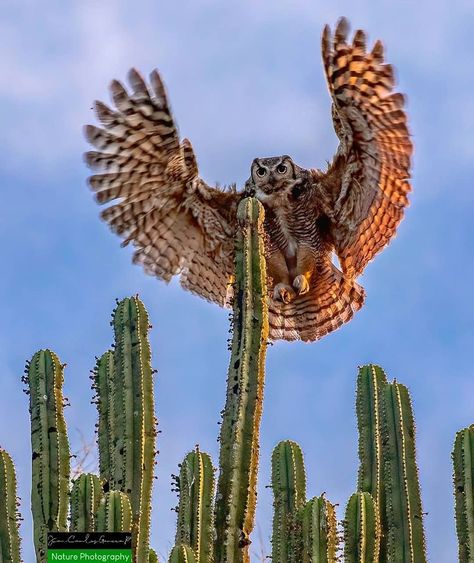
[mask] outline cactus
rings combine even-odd
[[[111,489],[120,490],[129,495],[133,512],[134,552],[139,561],[144,561],[148,556],[151,512],[151,500],[154,466],[156,429],[150,347],[148,341],[149,318],[142,303],[136,296],[119,301],[113,315],[113,323],[115,335],[115,345],[114,352],[106,352],[100,359],[96,367],[94,387],[97,393],[96,401],[99,413],[98,435],[99,441],[101,477],[108,483]]]
[[[120,491],[110,491],[104,494],[99,504],[96,515],[96,531],[101,532],[130,532],[132,529],[133,519],[131,503],[128,496],[124,493]]]
[[[386,375],[381,367],[371,364],[359,368],[357,382],[356,403],[359,437],[359,456],[358,491],[370,493],[376,505],[380,530],[380,535],[382,539],[380,556],[381,562],[386,561],[386,549],[387,527],[385,509],[385,496],[383,446],[383,425],[382,394],[387,381]]]
[[[150,548],[149,551],[148,563],[158,563],[158,557],[156,553],[153,549]]]
[[[233,312],[233,332],[231,356],[227,382],[227,395],[220,436],[220,469],[216,502],[216,537],[215,550],[217,562],[231,561],[236,563],[249,560],[248,549],[250,542],[249,537],[254,525],[258,461],[259,433],[263,399],[265,353],[268,333],[267,297],[263,235],[263,206],[254,198],[246,198],[239,204],[237,215],[239,225],[235,250],[236,272]]]
[[[102,486],[99,477],[96,475],[88,473],[89,474],[81,474],[73,483],[70,500],[70,531],[79,532],[90,532],[95,531],[96,524],[95,519],[96,513],[101,499],[103,495]]]
[[[454,472],[453,476],[454,485],[456,525],[459,547],[459,563],[471,563],[474,559],[474,490],[473,486],[474,476],[474,424],[469,427],[460,430],[456,435],[452,456]]]
[[[19,520],[17,490],[17,484],[15,470],[11,457],[4,449],[0,448],[0,499],[2,499],[0,503],[0,562],[11,563],[21,563],[19,528]]]
[[[171,552],[169,559],[169,563],[198,563],[198,559],[196,557],[192,548],[186,545],[182,544],[174,547]]]
[[[188,453],[181,466],[178,480],[179,490],[179,501],[177,530],[175,542],[177,545],[184,544],[192,547],[200,563],[211,563],[213,559],[213,507],[214,481],[214,470],[210,457],[196,448],[196,451]]]
[[[323,495],[319,497],[315,497],[306,503],[300,510],[298,514],[302,546],[301,551],[301,556],[297,563],[337,563],[337,557],[338,541],[335,508]]]
[[[272,562],[277,563],[284,563],[289,562],[300,563],[301,545],[297,519],[298,510],[306,503],[306,478],[302,451],[297,443],[287,440],[279,443],[275,448],[272,455],[272,486],[274,498],[274,508],[272,546]]]
[[[390,563],[424,563],[426,560],[423,519],[415,451],[415,433],[411,402],[407,388],[399,383],[394,382],[385,385],[383,391],[384,435],[384,467],[386,514],[388,530],[387,545],[387,558]]]
[[[112,392],[114,381],[114,357],[113,352],[109,350],[103,354],[97,362],[94,374],[94,381],[93,388],[96,392],[96,401],[98,412],[97,437],[99,449],[99,469],[101,478],[105,484],[113,488],[113,461],[114,453],[113,446],[114,442],[117,438],[117,420],[114,410],[114,402],[112,399]]]
[[[373,563],[379,561],[379,548],[380,530],[379,526],[377,509],[372,494],[365,492],[357,492],[350,497],[346,508],[344,524],[344,549],[345,563]]]
[[[70,452],[63,410],[64,400],[62,392],[63,380],[63,366],[56,355],[48,350],[41,350],[34,355],[28,366],[28,375],[26,380],[29,386],[31,425],[32,463],[32,483],[31,502],[34,524],[34,541],[38,561],[45,561],[46,553],[46,531],[67,531],[68,500],[70,471]]]
[[[360,463],[358,479],[358,491],[370,493],[375,501],[382,507],[383,485],[382,434],[381,391],[387,382],[386,373],[378,366],[371,364],[360,367],[357,382],[356,407],[359,435],[359,453]]]

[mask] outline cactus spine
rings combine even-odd
[[[306,503],[306,478],[302,451],[297,443],[287,440],[279,443],[275,448],[272,455],[272,486],[274,498],[274,508],[272,546],[272,559],[273,563],[300,562],[301,543],[299,539],[297,516],[297,512]]]
[[[459,548],[459,563],[472,563],[474,560],[474,490],[473,486],[474,476],[474,424],[469,427],[457,432],[452,456],[454,471],[454,485],[455,505],[456,525]]]
[[[93,474],[88,473],[86,474],[81,474],[73,483],[70,500],[70,515],[71,513],[70,531],[79,532],[90,532],[95,531],[96,524],[95,519],[99,504],[103,494],[102,488],[99,477]]]
[[[134,552],[138,561],[144,561],[148,558],[151,509],[151,500],[154,466],[156,429],[150,347],[148,341],[149,318],[142,302],[136,297],[124,299],[118,303],[113,315],[115,342],[114,352],[106,352],[98,362],[95,373],[95,386],[99,416],[99,439],[101,476],[108,483],[111,489],[122,491],[129,495],[133,514]]]
[[[196,447],[196,451],[188,453],[181,466],[178,482],[179,486],[179,502],[176,541],[176,545],[185,544],[192,547],[200,563],[211,563],[213,559],[213,507],[214,481],[214,469],[209,455],[200,451]]]
[[[63,367],[55,354],[48,350],[41,350],[35,354],[29,364],[27,381],[29,386],[31,425],[32,459],[32,486],[31,501],[34,524],[34,542],[38,561],[45,561],[46,553],[46,531],[67,531],[68,500],[70,471],[70,452],[63,410],[64,400],[62,392],[63,380]]]
[[[385,429],[384,464],[384,471],[386,498],[386,511],[388,531],[387,546],[387,556],[389,563],[425,563],[426,559],[423,523],[423,519],[415,451],[415,433],[411,402],[407,388],[395,382],[384,385],[383,393],[383,404]]]
[[[298,516],[300,523],[302,547],[301,557],[298,561],[302,563],[337,563],[337,557],[338,542],[337,531],[337,524],[335,508],[323,495],[319,497],[315,497],[306,503],[300,510]]]
[[[169,563],[198,563],[199,560],[196,557],[192,548],[186,545],[182,544],[183,545],[178,545],[173,548],[170,555],[169,559]]]
[[[345,563],[371,563],[379,561],[379,539],[380,533],[377,510],[373,497],[368,492],[358,492],[351,496],[347,505],[346,510],[344,524],[344,549]]]
[[[250,542],[249,536],[253,528],[255,511],[260,419],[262,410],[264,379],[264,364],[268,331],[267,297],[263,232],[264,207],[254,198],[246,198],[239,204],[237,215],[239,226],[236,238],[235,260],[236,264],[236,276],[234,297],[232,350],[228,374],[226,402],[220,436],[220,469],[216,505],[216,537],[215,550],[217,563],[230,562],[236,563],[249,560],[248,549]]]
[[[130,532],[132,529],[133,517],[131,504],[128,495],[120,491],[110,491],[104,495],[99,504],[96,516],[96,531],[101,532]]]
[[[0,448],[0,499],[2,499],[0,503],[0,562],[11,563],[21,563],[19,528],[19,521],[17,491],[17,484],[15,470],[11,457],[4,449]]]

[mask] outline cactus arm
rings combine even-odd
[[[103,354],[97,362],[94,372],[94,383],[93,387],[96,393],[95,401],[97,405],[98,415],[97,435],[99,451],[99,469],[101,478],[111,489],[115,488],[115,483],[113,479],[115,467],[114,466],[114,442],[117,438],[118,433],[116,426],[117,420],[114,409],[115,405],[113,393],[114,369],[114,357],[113,352],[109,350]]]
[[[34,355],[28,366],[28,375],[27,380],[29,387],[31,422],[31,436],[33,456],[32,461],[32,489],[31,500],[34,525],[34,539],[38,561],[44,561],[46,554],[46,531],[67,531],[68,499],[70,471],[70,452],[63,410],[64,402],[62,392],[63,378],[63,367],[54,353],[48,350],[41,350]]]
[[[378,516],[375,503],[372,496],[366,492],[358,492],[351,496],[347,505],[346,510],[344,524],[344,549],[345,563],[371,563],[379,561],[379,543],[380,531],[378,521]]]
[[[474,490],[473,486],[474,478],[474,425],[457,432],[452,456],[453,461],[456,526],[459,549],[459,563],[471,563],[474,559]]]
[[[246,198],[239,205],[237,216],[239,227],[236,239],[236,277],[234,301],[232,350],[227,383],[227,395],[220,436],[220,464],[216,508],[216,560],[220,563],[226,561],[248,561],[249,536],[254,524],[258,459],[258,441],[263,398],[265,353],[268,334],[267,296],[263,234],[263,206],[254,198]]]
[[[17,481],[14,466],[10,455],[0,447],[0,553],[0,562],[11,563],[21,563],[21,548],[19,532],[19,520],[17,490]]]
[[[414,438],[415,434],[414,423],[410,398],[406,387],[395,382],[386,385],[383,394],[383,400],[386,446],[384,450],[384,458],[386,501],[386,510],[388,530],[387,555],[389,561],[395,563],[425,563],[426,559],[422,509],[416,459]]]
[[[155,551],[156,550],[150,549],[149,552],[148,563],[158,563],[158,557]]]
[[[274,510],[272,544],[272,562],[277,563],[285,563],[289,561],[298,561],[301,547],[296,529],[297,525],[296,519],[297,511],[305,504],[306,490],[306,478],[301,448],[294,442],[287,440],[279,443],[275,448],[272,455],[272,486],[274,498]]]
[[[195,555],[191,547],[186,545],[182,544],[174,547],[170,554],[168,562],[171,563],[198,563],[198,560]]]
[[[130,532],[132,529],[133,518],[131,504],[128,495],[120,491],[110,491],[104,495],[100,501],[97,511],[96,518],[96,531],[101,532]]]
[[[337,563],[337,557],[336,555],[338,547],[337,525],[335,507],[323,496],[315,497],[309,501],[299,510],[298,517],[301,534],[302,547],[300,558],[296,560],[299,563]]]
[[[101,499],[103,495],[102,488],[99,477],[96,475],[88,473],[89,474],[81,474],[73,483],[70,500],[70,512],[71,516],[70,531],[79,532],[91,532],[95,531],[95,516]]]
[[[214,470],[210,457],[198,449],[186,455],[180,469],[179,482],[179,497],[178,522],[175,543],[188,545],[192,547],[200,563],[210,563],[213,559],[213,507],[214,481]]]

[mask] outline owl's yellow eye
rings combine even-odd
[[[287,169],[287,166],[283,164],[279,164],[281,165],[278,165],[277,170],[278,173],[282,174],[286,173]]]
[[[256,172],[259,177],[263,177],[265,176],[267,172],[265,168],[261,167],[259,167],[256,171]]]

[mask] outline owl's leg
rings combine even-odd
[[[300,246],[297,252],[295,267],[291,269],[290,274],[292,281],[292,285],[298,295],[302,295],[306,293],[310,290],[310,280],[315,269],[315,258],[313,249],[308,247]]]
[[[271,277],[274,283],[273,292],[273,299],[276,301],[281,301],[285,303],[289,303],[296,297],[296,293],[291,284],[290,274],[284,255],[279,251],[275,251],[267,255],[267,270],[269,277]]]

